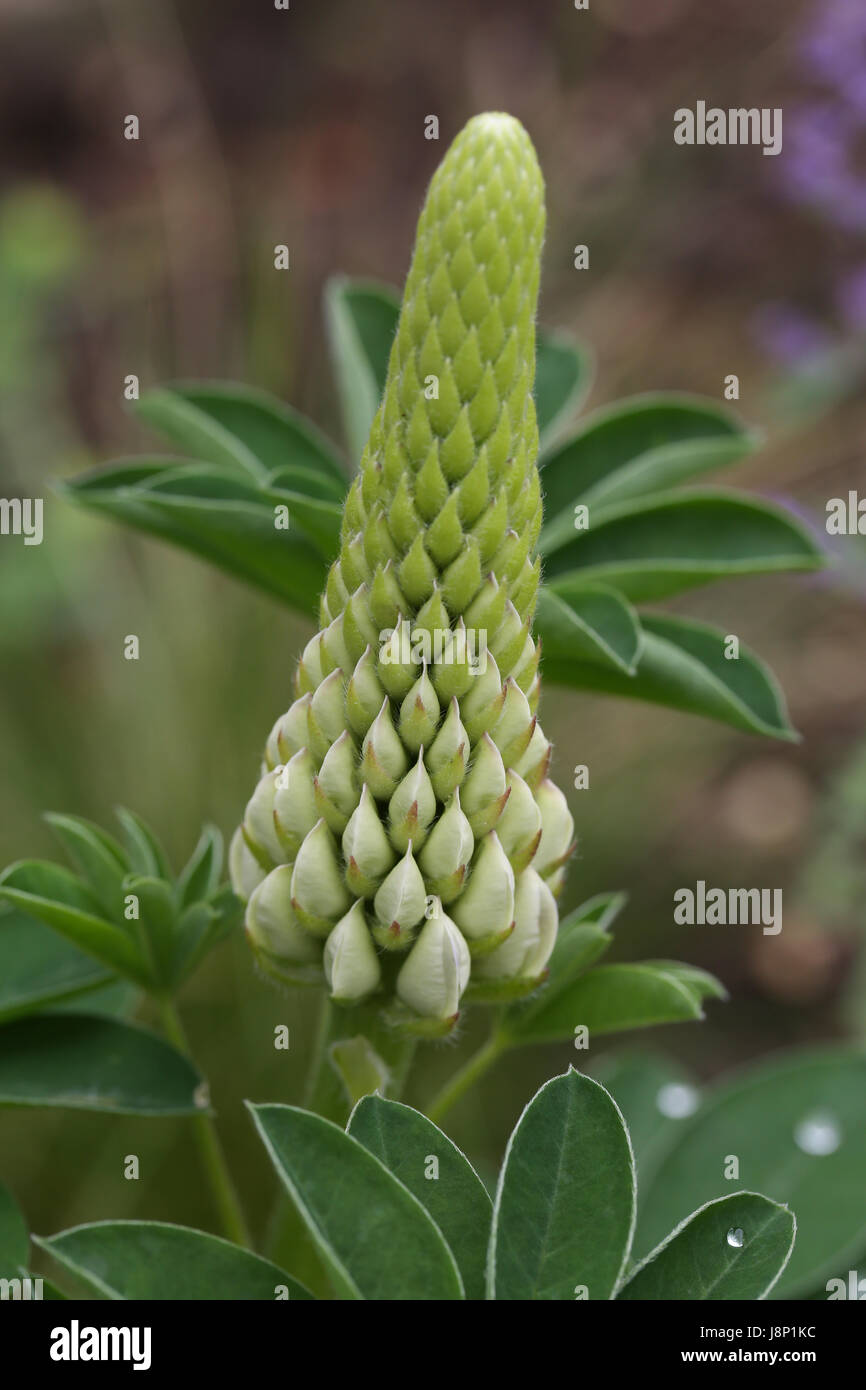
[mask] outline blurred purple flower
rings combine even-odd
[[[831,347],[833,340],[829,332],[820,324],[792,305],[782,302],[770,302],[760,306],[753,316],[752,326],[756,339],[764,350],[779,363],[787,367],[800,366]]]

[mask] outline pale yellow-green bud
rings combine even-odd
[[[529,867],[517,877],[514,908],[515,928],[508,938],[493,951],[475,960],[472,974],[482,981],[510,983],[516,981],[539,982],[555,942],[558,915],[555,901],[549,887],[533,868]]]
[[[261,777],[246,808],[242,827],[245,840],[250,850],[264,868],[269,869],[286,860],[287,856],[279,839],[274,818],[274,813],[277,778],[282,774],[282,766],[278,766]]]
[[[474,848],[474,836],[468,819],[461,808],[459,788],[454,794],[448,806],[432,830],[420,853],[419,862],[432,894],[441,898],[443,902],[449,902],[460,892]]]
[[[347,910],[351,900],[342,872],[333,837],[325,821],[321,819],[305,838],[299,850],[293,867],[292,880],[292,906],[300,923],[309,930],[320,936],[326,936],[337,918]]]
[[[408,756],[392,721],[389,703],[386,699],[364,739],[362,748],[361,775],[377,799],[390,798],[408,768]]]
[[[350,818],[342,835],[342,848],[346,863],[346,878],[351,890],[361,896],[369,896],[376,890],[394,863],[395,855],[378,812],[371,792],[365,784],[362,790],[360,801]]]
[[[525,868],[533,859],[540,839],[542,822],[541,812],[531,790],[521,776],[512,769],[507,773],[508,799],[496,827],[498,836],[516,874]]]
[[[399,999],[423,1020],[429,1020],[431,1024],[449,1025],[459,1012],[460,1001],[469,980],[471,965],[469,949],[463,935],[453,921],[439,908],[425,924],[397,977],[396,992]],[[435,1028],[429,1028],[429,1032],[435,1035]]]
[[[457,698],[452,698],[446,716],[426,756],[425,760],[436,796],[443,803],[447,802],[455,790],[463,781],[468,760],[469,737],[461,721]]]
[[[327,939],[324,949],[324,967],[332,997],[338,1003],[357,1003],[372,994],[381,984],[381,969],[377,953],[367,926],[362,901],[356,901],[351,908],[334,927]]]
[[[440,715],[439,701],[424,665],[420,677],[415,681],[403,700],[398,721],[399,736],[406,747],[415,753],[425,743],[429,744],[436,732]]]
[[[229,849],[228,862],[231,885],[236,896],[245,903],[265,876],[265,872],[247,845],[240,827],[238,827],[232,837]]]
[[[467,940],[473,956],[493,949],[511,933],[514,921],[515,889],[514,873],[495,831],[490,831],[483,840],[473,862],[467,887],[453,908],[453,918]]]
[[[263,967],[277,973],[288,982],[308,984],[319,983],[322,978],[322,945],[299,925],[291,905],[292,868],[282,864],[266,876],[253,892],[248,902],[245,917],[245,929],[248,940]]]
[[[372,931],[378,943],[388,949],[401,949],[411,941],[416,927],[424,915],[427,896],[423,877],[415,860],[411,844],[402,858],[387,875],[374,897],[374,909],[377,920]]]
[[[461,805],[468,819],[476,840],[482,836],[496,824],[506,803],[508,795],[505,766],[498,748],[489,734],[485,733],[477,745],[472,765],[460,789]]]
[[[389,802],[389,832],[391,841],[398,850],[405,851],[411,841],[417,852],[423,844],[427,835],[427,830],[436,813],[436,797],[429,774],[424,764],[423,747],[419,752],[417,762],[401,781]]]
[[[542,832],[540,841],[532,866],[541,874],[546,877],[562,866],[574,848],[574,822],[563,792],[550,779],[546,779],[537,787],[536,796],[542,819]]]
[[[273,816],[278,839],[285,853],[283,857],[290,861],[296,854],[304,837],[315,824],[319,817],[313,790],[314,765],[308,751],[304,749],[297,753],[281,768],[274,771],[274,787]]]

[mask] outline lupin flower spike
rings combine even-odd
[[[276,723],[266,746],[264,777],[250,800],[232,855],[234,889],[248,899],[247,928],[251,945],[270,972],[292,980],[323,974],[337,1004],[377,999],[386,1019],[410,1036],[439,1037],[453,1029],[463,998],[511,999],[534,990],[544,976],[557,931],[556,896],[572,846],[573,826],[564,797],[549,779],[550,747],[536,718],[538,653],[531,632],[540,568],[534,552],[542,518],[534,402],[535,317],[544,222],[543,185],[534,150],[520,123],[505,114],[485,114],[472,119],[455,140],[432,180],[422,213],[382,400],[344,512],[340,548],[321,599],[321,627],[298,663],[295,704]]]

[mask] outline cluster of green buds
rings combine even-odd
[[[338,1004],[380,999],[387,1018],[407,1032],[436,1038],[452,1030],[463,1000],[509,1000],[533,991],[543,980],[559,923],[556,898],[573,844],[573,823],[564,795],[548,777],[551,749],[537,720],[539,651],[531,630],[541,567],[534,550],[542,519],[534,400],[535,316],[544,221],[543,184],[533,147],[520,123],[503,114],[474,117],[456,139],[432,181],[422,213],[383,398],[345,508],[340,547],[321,600],[320,627],[297,664],[296,698],[268,738],[262,774],[231,847],[232,885],[246,901],[246,932],[258,960],[268,972],[289,983],[326,983]]]

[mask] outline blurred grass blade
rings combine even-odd
[[[755,449],[756,439],[729,408],[699,397],[672,393],[649,393],[604,406],[584,419],[575,433],[541,458],[546,515],[553,518],[591,497],[613,501],[661,490],[694,475],[737,460]]]
[[[539,1005],[527,1016],[508,1023],[509,1035],[522,1043],[546,1043],[572,1039],[578,1024],[587,1027],[591,1039],[604,1033],[659,1024],[698,1020],[703,1017],[702,992],[697,984],[686,981],[673,971],[645,963],[604,965],[588,971],[546,1000],[544,995],[539,996]],[[717,994],[717,981],[704,991]]]
[[[62,936],[31,916],[4,907],[0,912],[0,1021],[39,1011],[59,1002],[87,994],[110,982],[115,977],[108,969],[80,951]]]
[[[0,873],[0,898],[58,931],[80,949],[110,968],[145,986],[150,983],[147,967],[133,939],[123,928],[98,916],[100,906],[80,881],[67,871],[48,861],[18,861]]]
[[[299,1210],[341,1298],[380,1300],[449,1300],[463,1298],[463,1288],[454,1259],[438,1227],[418,1200],[362,1145],[328,1120],[294,1107],[273,1104],[249,1106],[277,1173]]]
[[[713,719],[749,733],[766,735],[788,741],[798,738],[790,724],[782,692],[771,670],[741,643],[737,660],[725,658],[726,633],[705,624],[669,616],[641,614],[643,637],[637,672],[632,678],[594,664],[556,660],[544,662],[544,676],[547,681],[645,700]]]
[[[536,371],[534,391],[539,431],[541,453],[549,450],[571,417],[577,412],[588,393],[592,382],[593,366],[591,355],[588,350],[569,335],[538,329],[536,341]]]
[[[371,282],[355,281],[338,275],[328,281],[325,290],[325,316],[340,398],[345,433],[353,468],[357,467],[367,441],[374,416],[383,394],[389,354],[396,330],[399,313],[399,300],[392,288]]]
[[[279,1267],[253,1253],[214,1235],[182,1226],[152,1221],[104,1221],[76,1227],[47,1238],[34,1237],[34,1242],[97,1295],[112,1300],[179,1301],[226,1301],[275,1300],[277,1288],[285,1287],[291,1300],[310,1300],[313,1296]]]
[[[675,1142],[650,1178],[642,1199],[636,1249],[641,1255],[653,1248],[685,1213],[718,1196],[724,1184],[723,1156],[736,1155],[742,1177],[773,1200],[785,1203],[797,1214],[798,1234],[792,1257],[773,1295],[788,1299],[807,1295],[831,1277],[844,1277],[866,1250],[866,1056],[860,1048],[830,1047],[816,1050],[798,1049],[751,1065],[713,1089],[696,1112],[682,1123]]]
[[[135,1115],[189,1115],[201,1112],[194,1098],[202,1079],[187,1059],[156,1035],[115,1019],[62,1013],[33,1016],[8,1023],[0,1029],[0,1105],[63,1108]]]
[[[466,1157],[430,1119],[408,1106],[371,1094],[360,1101],[351,1114],[347,1132],[367,1148],[423,1205],[441,1231],[454,1256],[461,1274],[467,1300],[485,1299],[485,1265],[492,1211],[490,1196]],[[435,1172],[431,1172],[431,1161],[436,1163]]]
[[[573,1300],[580,1285],[592,1301],[610,1299],[625,1266],[631,1245],[636,1197],[634,1168],[628,1134],[616,1105],[600,1084],[572,1070],[544,1084],[527,1106],[509,1140],[497,1188],[488,1261],[488,1298],[503,1300]]]
[[[573,586],[566,597],[548,584],[540,588],[534,626],[536,636],[541,638],[544,659],[592,661],[630,675],[635,669],[640,646],[641,630],[637,615],[628,603],[614,589],[590,585],[580,588]]]
[[[555,579],[557,592],[567,597],[572,588],[590,581],[614,585],[632,600],[657,600],[721,578],[795,570],[815,570],[823,564],[823,555],[805,528],[788,512],[772,503],[728,492],[690,490],[635,500],[614,508],[590,509],[588,530],[576,531],[568,511],[543,529],[539,542],[548,583]]]
[[[256,463],[255,475],[261,478],[280,468],[301,469],[315,477],[324,475],[341,489],[345,489],[345,472],[330,442],[312,422],[269,393],[232,382],[206,381],[173,383],[163,391],[145,393],[138,405],[139,413],[197,456],[211,462],[243,465],[246,471],[251,471],[248,460],[252,458]],[[195,413],[202,433],[189,431],[190,414],[174,415],[159,398],[167,393],[173,397],[172,407],[182,403]],[[210,441],[215,439],[222,456],[215,456]],[[224,454],[221,448],[236,449],[239,444],[243,452]],[[186,439],[173,432],[177,419]],[[164,429],[167,417],[172,429]]]
[[[795,1215],[786,1207],[754,1192],[737,1192],[706,1204],[681,1223],[633,1272],[617,1296],[622,1300],[682,1301],[687,1300],[763,1300],[777,1282],[791,1257],[796,1231]]]

